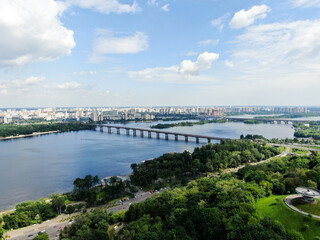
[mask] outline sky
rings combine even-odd
[[[197,106],[276,105],[309,106],[320,105],[320,0],[159,0],[15,0],[0,0],[0,108],[29,107],[144,106]]]

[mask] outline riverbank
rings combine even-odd
[[[17,139],[22,138],[33,137],[37,136],[50,134],[54,133],[58,133],[61,131],[49,131],[45,132],[38,132],[30,134],[22,135],[14,136],[4,137],[0,137],[0,141],[2,140],[6,140]]]

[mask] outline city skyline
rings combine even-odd
[[[286,0],[281,2],[273,0],[249,0],[244,3],[234,0],[230,1],[206,0],[201,1],[189,0],[184,1],[162,0],[135,1],[129,0],[67,0],[63,1],[45,0],[5,0],[0,3],[0,31],[2,38],[0,42],[0,108],[7,108],[93,106],[205,106],[316,106],[320,87],[320,0]]]

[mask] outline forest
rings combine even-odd
[[[157,189],[164,186],[166,182],[170,182],[170,185],[175,182],[181,184],[187,183],[190,178],[194,178],[207,172],[218,172],[228,168],[233,168],[247,163],[258,162],[274,156],[280,153],[278,149],[267,145],[246,140],[225,140],[218,144],[208,144],[204,146],[195,148],[193,153],[186,151],[182,153],[175,153],[165,154],[158,158],[140,163],[141,164],[132,164],[131,167],[133,171],[130,177],[132,184],[144,187],[152,185]]]
[[[39,132],[58,131],[63,132],[72,131],[89,130],[93,130],[95,129],[94,125],[87,124],[83,123],[47,123],[45,124],[32,124],[28,125],[6,124],[0,124],[0,137],[5,137],[22,135],[26,135],[31,134],[35,132]]]
[[[320,222],[305,216],[304,222],[317,221],[316,229],[306,230],[305,228],[293,229],[285,228],[283,223],[269,217],[263,217],[256,211],[256,202],[268,196],[294,193],[295,187],[303,185],[315,188],[320,188],[320,155],[315,154],[304,157],[291,156],[254,166],[247,166],[236,173],[230,173],[215,177],[204,177],[191,182],[185,187],[179,187],[166,191],[140,203],[132,204],[127,212],[123,215],[114,217],[110,214],[100,211],[89,213],[76,220],[74,224],[64,230],[60,237],[64,240],[79,240],[104,239],[127,240],[170,240],[176,239],[193,240],[212,239],[263,240],[267,239],[286,240],[320,239],[316,234],[320,232]],[[126,223],[114,237],[106,234],[108,227],[118,221]],[[313,238],[304,238],[305,231],[309,231]]]

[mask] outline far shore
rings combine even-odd
[[[58,133],[61,131],[48,131],[46,132],[36,132],[31,134],[23,135],[14,136],[4,137],[0,137],[0,141],[3,140],[18,139],[20,138],[33,137],[41,135],[44,135],[54,133]]]

